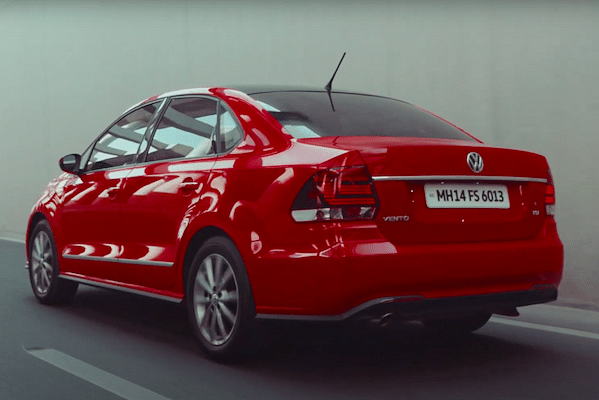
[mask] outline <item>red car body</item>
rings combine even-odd
[[[340,320],[370,310],[374,314],[390,306],[398,316],[415,319],[480,309],[508,314],[518,306],[555,300],[562,274],[563,250],[553,214],[554,193],[550,170],[543,155],[489,146],[464,133],[469,140],[413,137],[342,136],[295,138],[254,95],[231,89],[211,88],[174,92],[148,99],[136,107],[181,96],[207,96],[223,102],[233,112],[243,134],[241,140],[228,152],[200,158],[185,158],[139,162],[77,174],[64,173],[50,183],[34,206],[29,220],[27,240],[38,221],[46,218],[55,237],[61,278],[143,294],[177,302],[184,300],[186,272],[197,248],[206,238],[217,234],[229,237],[241,254],[251,285],[257,317],[263,318]],[[335,179],[354,179],[356,193],[348,195],[350,208],[355,195],[364,201],[356,211],[366,213],[363,219],[322,219],[307,211],[296,215],[314,220],[296,221],[292,210],[302,188],[311,185],[321,171],[346,174],[329,181],[344,186]],[[454,192],[459,198],[477,185],[492,185],[496,184],[502,184],[509,198],[508,208],[430,208],[425,197],[425,185],[430,185],[441,201]],[[483,172],[474,172],[466,160],[471,152],[485,159]],[[324,197],[333,205],[346,206],[332,193]],[[296,89],[277,90],[291,94]]]

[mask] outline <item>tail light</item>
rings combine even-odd
[[[555,190],[552,175],[550,170],[548,167],[547,174],[547,183],[545,193],[545,198],[546,216],[555,216]]]
[[[369,220],[374,219],[378,206],[378,201],[372,180],[365,166],[353,166],[332,168],[318,172],[307,181],[298,194],[292,206],[291,213],[294,220],[298,222],[338,220]]]

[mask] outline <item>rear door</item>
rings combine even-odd
[[[126,275],[125,282],[131,284],[168,292],[175,279],[173,267],[179,242],[191,216],[208,211],[213,202],[210,193],[215,191],[207,186],[209,176],[216,159],[216,139],[218,100],[208,96],[188,96],[172,98],[153,135],[148,148],[138,164],[125,181],[122,221],[126,228],[123,241],[123,252],[120,258]]]

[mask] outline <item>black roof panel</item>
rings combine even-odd
[[[226,87],[243,92],[251,96],[251,95],[261,93],[284,92],[295,92],[299,91],[306,92],[326,92],[326,88],[322,87],[303,85],[287,85],[259,84],[251,84],[247,85],[229,85]],[[331,93],[343,93],[364,95],[389,98],[390,97],[377,95],[370,93],[361,92],[353,90],[339,89],[332,89]]]

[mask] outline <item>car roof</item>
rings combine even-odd
[[[265,84],[245,84],[240,85],[230,85],[201,87],[170,91],[154,97],[161,98],[184,94],[207,94],[213,89],[219,88],[236,90],[251,96],[254,94],[278,92],[326,92],[326,88],[322,87],[303,85],[287,85]],[[366,93],[353,90],[333,89],[331,93],[347,93],[380,97],[387,97],[370,93]]]
[[[195,94],[208,94],[213,90],[218,88],[223,89],[232,89],[243,93],[249,95],[261,93],[278,92],[303,91],[310,92],[326,92],[324,88],[296,85],[224,85],[222,86],[210,86],[182,89],[168,92],[149,98],[150,99],[169,97],[178,95]]]
[[[229,89],[237,91],[249,96],[257,94],[267,93],[302,92],[320,92],[325,93],[328,91],[323,87],[295,85],[257,84],[243,85],[207,86],[183,89],[166,92],[159,95],[154,95],[139,102],[128,108],[124,113],[127,113],[137,107],[155,100],[173,96],[190,95],[210,95],[214,89]],[[390,97],[349,90],[336,89],[329,92],[334,93],[341,93],[352,94],[375,97],[385,98],[406,103],[405,101]]]
[[[237,85],[229,86],[229,88],[240,91],[250,96],[255,94],[279,92],[321,92],[326,93],[327,91],[323,86],[319,87],[315,86],[301,85],[253,85]],[[332,89],[330,93],[344,93],[380,97],[388,97],[369,93],[344,89]]]
[[[267,93],[300,92],[319,92],[326,93],[327,91],[324,87],[293,85],[281,85],[265,84],[261,85],[254,84],[242,85],[210,86],[191,88],[172,91],[150,97],[129,108],[126,112],[140,105],[154,100],[172,96],[187,95],[210,94],[215,89],[231,89],[242,93],[249,96],[257,94]],[[397,101],[406,102],[395,98],[350,90],[335,89],[337,90],[331,90],[331,93],[342,93],[385,98]]]
[[[238,90],[245,93],[249,95],[261,93],[276,92],[303,91],[318,92],[324,92],[326,91],[324,87],[309,86],[295,85],[261,85],[251,84],[249,85],[233,85],[229,87],[232,89]]]

